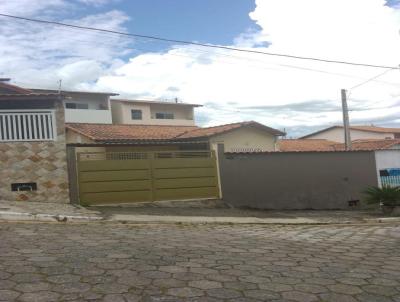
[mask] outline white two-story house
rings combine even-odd
[[[65,91],[65,90],[60,91],[54,90],[32,89],[31,90],[37,93],[59,93],[59,92],[65,96],[63,103],[65,111],[65,123],[79,123],[102,124],[113,124],[112,116],[111,101],[109,97],[119,95],[114,93],[100,92]]]
[[[112,99],[111,105],[113,122],[114,124],[145,125],[159,125],[182,126],[195,126],[194,113],[194,108],[199,107],[202,105],[185,103],[161,101],[129,100],[125,99]]]
[[[70,145],[78,145],[81,151],[91,150],[104,151],[165,150],[200,149],[210,149],[221,143],[225,144],[225,150],[229,152],[255,152],[276,151],[277,138],[284,133],[256,122],[241,122],[204,128],[196,125],[195,120],[195,109],[202,105],[170,101],[158,101],[119,99],[115,98],[118,94],[106,92],[93,92],[41,89],[28,89],[35,94],[46,94],[63,95],[62,104],[64,111],[64,120],[66,127],[66,143]]]

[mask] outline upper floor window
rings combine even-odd
[[[160,112],[156,113],[156,119],[174,119],[174,114],[172,113],[171,113]]]
[[[68,109],[89,109],[89,107],[87,103],[66,103],[65,106]]]
[[[132,120],[142,120],[142,110],[133,109],[132,111],[131,109],[131,116]]]

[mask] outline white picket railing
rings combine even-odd
[[[56,124],[54,111],[48,110],[5,110],[0,110],[0,142],[30,141],[51,141],[56,139]]]

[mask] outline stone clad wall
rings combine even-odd
[[[50,202],[65,203],[69,203],[68,172],[67,167],[64,116],[64,110],[61,101],[56,101],[57,140],[52,142],[36,142],[0,143],[0,200],[17,201]],[[30,192],[26,191],[20,192],[11,192],[11,183],[26,183],[29,182],[37,182],[37,191]]]

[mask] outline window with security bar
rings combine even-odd
[[[34,110],[30,111],[11,111],[0,111],[0,142],[10,142],[33,141],[53,141],[56,137],[56,128],[55,115],[54,111],[38,111]]]

